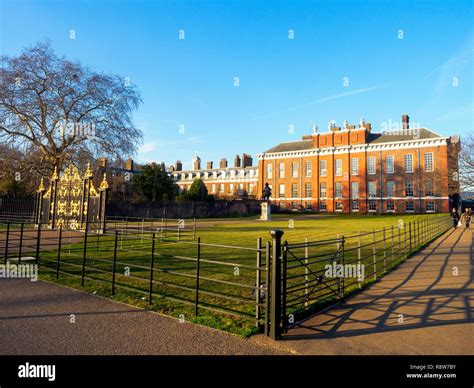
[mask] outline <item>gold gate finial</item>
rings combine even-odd
[[[90,163],[87,163],[87,166],[84,177],[86,179],[91,178],[93,175],[93,173],[90,166]]]
[[[51,180],[56,180],[58,179],[57,166],[55,166],[54,169],[53,174],[51,178]]]
[[[108,189],[109,185],[108,187],[108,184],[106,176],[106,172],[105,174],[104,172],[102,181],[100,185],[100,190],[104,190]]]
[[[37,191],[39,192],[43,192],[45,189],[44,185],[44,181],[43,178],[41,178],[40,183],[40,184]]]

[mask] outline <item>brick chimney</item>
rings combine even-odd
[[[252,166],[253,162],[251,155],[244,153],[242,155],[242,166],[243,168],[247,167]]]
[[[234,159],[234,167],[241,167],[241,160],[239,155],[236,155]]]
[[[125,163],[125,170],[132,171],[134,168],[134,163],[132,158],[129,158]]]
[[[175,170],[178,171],[182,171],[182,162],[178,160],[177,159],[175,166]]]
[[[405,129],[409,129],[409,116],[407,114],[403,114],[402,117],[402,128]]]
[[[193,170],[196,171],[201,169],[201,159],[196,155],[193,159]]]
[[[227,168],[228,164],[228,163],[226,158],[222,158],[220,161],[220,168]]]
[[[207,169],[213,169],[213,163],[212,161],[208,161],[207,164]]]

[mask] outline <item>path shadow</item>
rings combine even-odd
[[[468,269],[469,273],[465,282],[443,282],[451,258],[462,249],[460,241],[470,231],[463,229],[462,231],[452,230],[426,247],[408,261],[420,259],[406,275],[397,279],[396,275],[410,263],[406,262],[397,269],[364,291],[349,298],[346,304],[334,306],[293,325],[287,334],[283,335],[282,340],[328,339],[332,338],[360,336],[369,334],[420,328],[473,323],[474,311],[469,299],[474,297],[473,281],[474,277],[474,235],[470,237],[469,258],[461,263],[463,270]],[[437,269],[435,276],[418,278],[417,273],[422,272],[423,265],[428,263],[430,258],[441,256],[437,252],[440,248],[449,249],[441,263],[436,265]],[[413,283],[409,289],[403,288]]]

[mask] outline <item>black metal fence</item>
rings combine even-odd
[[[277,301],[272,300],[272,308],[277,309],[281,305],[281,314],[276,313],[276,319],[280,318],[279,328],[272,332],[275,340],[291,326],[306,315],[325,306],[342,301],[350,294],[376,281],[430,241],[442,234],[453,225],[449,217],[444,218],[423,219],[405,223],[401,222],[397,227],[384,228],[354,235],[342,236],[332,239],[291,244],[285,241],[281,244],[281,252],[275,252],[273,258],[281,257],[281,291],[277,290]],[[273,246],[278,246],[281,242],[276,241]],[[278,261],[273,261],[272,265],[278,265]]]
[[[34,261],[46,276],[79,285],[93,284],[105,295],[115,295],[119,292],[137,295],[150,304],[159,304],[175,311],[183,311],[184,317],[198,317],[205,311],[246,320],[255,324],[270,337],[276,340],[301,318],[325,306],[344,300],[348,295],[377,280],[426,244],[452,227],[450,217],[427,218],[392,227],[326,240],[291,243],[282,240],[283,232],[277,229],[271,232],[271,241],[264,242],[259,237],[253,247],[207,243],[196,235],[196,224],[182,225],[179,220],[150,220],[141,223],[121,220],[110,221],[104,234],[87,228],[83,231],[37,228],[24,224],[8,223],[0,226],[0,257],[4,263],[11,262]]]
[[[118,223],[115,230],[112,226],[104,233],[94,230],[76,231],[72,230],[33,228],[23,225],[7,224],[5,229],[0,230],[0,253],[4,262],[18,262],[33,261],[40,266],[42,272],[53,279],[72,280],[84,287],[91,280],[105,294],[113,295],[124,290],[127,294],[139,295],[150,304],[157,302],[175,311],[182,309],[184,316],[199,316],[203,310],[235,317],[249,321],[260,327],[268,327],[268,304],[266,287],[269,283],[270,242],[263,246],[261,238],[257,239],[255,247],[245,247],[206,243],[194,235],[195,226],[190,230],[174,227],[171,220],[166,220],[167,228],[134,228],[130,225],[125,229]]]
[[[14,198],[10,197],[4,197],[0,196],[0,222],[4,223],[8,222],[25,223],[34,223],[35,197]]]

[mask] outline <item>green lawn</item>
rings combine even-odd
[[[376,255],[373,255],[373,234],[361,236],[360,263],[366,266],[366,278],[360,286],[368,285],[405,259],[408,255],[404,232],[408,230],[408,223],[416,221],[437,221],[449,219],[448,215],[354,216],[316,216],[309,218],[303,214],[285,215],[276,215],[272,222],[261,222],[251,218],[232,219],[198,220],[195,236],[200,238],[201,244],[200,249],[199,316],[195,317],[194,308],[196,282],[197,248],[191,228],[177,241],[176,231],[169,231],[166,236],[161,234],[154,223],[155,241],[153,303],[148,304],[152,242],[148,223],[128,223],[128,228],[136,226],[136,231],[117,239],[117,254],[115,299],[242,335],[249,335],[256,332],[255,284],[258,272],[256,267],[257,259],[257,238],[262,237],[263,245],[271,239],[269,232],[274,229],[284,230],[283,239],[291,244],[319,240],[333,239],[337,236],[352,236],[359,232],[368,232],[385,229],[389,243],[383,244],[381,231],[375,235]],[[115,238],[112,230],[105,236],[88,236],[85,289],[111,298],[111,286]],[[57,251],[43,252],[41,256],[42,278],[75,287],[81,287],[83,243],[68,244],[66,231],[61,254],[61,272],[58,281],[55,274]],[[302,309],[300,301],[306,290],[297,285],[304,281],[305,269],[298,264],[304,259],[304,248],[293,248],[288,258],[289,285],[294,291],[290,296],[299,302],[289,307],[288,312],[300,313]],[[319,256],[307,267],[314,273],[322,270],[324,264],[330,261],[337,247],[335,242],[325,246],[309,247],[308,256]],[[351,237],[346,240],[345,263],[357,262],[359,253],[357,249],[358,238]],[[334,300],[334,295],[324,296],[323,290],[315,293],[307,302],[317,307],[321,301],[330,302]],[[265,282],[265,252],[261,252],[261,282]],[[346,283],[347,293],[359,288],[359,282]],[[390,235],[394,226],[393,257]],[[421,239],[418,243],[412,242],[412,251],[422,244]],[[119,224],[113,226],[120,230],[123,225]],[[215,311],[223,307],[228,312]],[[402,232],[399,244],[398,231]],[[308,282],[315,281],[310,275]],[[187,220],[186,226],[194,224]],[[261,311],[263,316],[264,308],[262,304]],[[405,228],[399,229],[401,223]],[[226,245],[234,247],[214,246]]]

